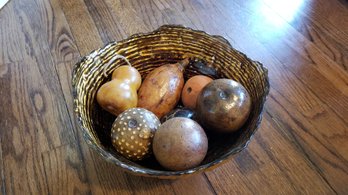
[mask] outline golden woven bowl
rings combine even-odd
[[[266,69],[258,62],[253,61],[240,52],[232,48],[228,41],[220,36],[213,36],[201,31],[194,30],[180,26],[166,25],[150,33],[134,35],[122,41],[110,43],[86,56],[74,66],[72,85],[73,85],[74,107],[77,119],[87,143],[107,160],[126,170],[139,175],[163,178],[175,178],[203,171],[216,166],[229,157],[245,148],[261,122],[263,106],[269,91],[269,83]],[[110,130],[115,117],[101,109],[96,100],[96,93],[99,87],[110,79],[102,75],[106,63],[117,54],[124,55],[141,74],[144,79],[146,74],[153,69],[166,63],[173,63],[183,59],[184,55],[203,60],[212,65],[217,71],[216,78],[229,78],[240,82],[250,93],[252,100],[252,111],[245,125],[237,133],[222,135],[209,134],[209,149],[206,157],[200,165],[191,169],[182,171],[168,171],[162,168],[153,157],[140,162],[133,162],[118,154],[112,147],[110,136]],[[120,59],[106,69],[106,73],[110,75],[115,68],[126,63]],[[185,72],[186,79],[198,73],[196,67],[191,66]]]

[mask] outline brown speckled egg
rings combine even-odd
[[[185,84],[183,88],[181,96],[184,106],[194,110],[196,108],[196,104],[197,98],[202,89],[209,83],[213,80],[209,77],[202,75],[197,75],[192,77],[185,83]]]
[[[124,156],[129,159],[134,161],[143,159],[148,156],[151,152],[153,136],[160,124],[159,119],[151,112],[145,109],[141,108],[132,108],[125,111],[118,116],[114,122],[112,126],[111,133],[112,143],[115,149]]]

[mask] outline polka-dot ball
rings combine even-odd
[[[112,143],[115,149],[121,154],[127,158],[131,160],[141,160],[148,156],[148,154],[152,152],[152,142],[154,134],[160,125],[159,119],[151,112],[145,109],[141,108],[132,108],[125,111],[118,116],[114,122],[112,128],[111,133]]]

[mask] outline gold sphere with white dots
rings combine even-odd
[[[159,119],[151,112],[145,109],[141,108],[132,108],[125,111],[118,116],[112,125],[111,134],[112,143],[115,149],[121,154],[128,159],[136,161],[141,160],[148,156],[152,151],[152,142],[154,134],[160,125]]]

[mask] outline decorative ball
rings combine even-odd
[[[182,91],[182,95],[181,98],[183,103],[185,107],[187,107],[191,109],[195,109],[196,108],[196,104],[197,98],[199,94],[204,87],[205,86],[213,80],[209,77],[202,75],[196,75],[187,80],[187,81],[184,86]]]
[[[176,108],[161,118],[161,121],[162,123],[166,121],[175,117],[182,117],[192,119],[194,120],[195,116],[195,112],[192,110],[188,108],[184,108],[186,107],[182,108]]]
[[[160,125],[159,119],[151,112],[145,109],[141,108],[132,108],[125,111],[118,116],[114,122],[112,126],[111,135],[113,145],[116,150],[125,157],[129,159],[134,161],[141,160],[148,156],[152,151],[152,142],[155,132]]]
[[[221,132],[232,132],[236,131],[243,126],[247,119],[249,115],[251,108],[251,98],[249,94],[245,88],[239,83],[230,79],[217,79],[205,86],[198,97],[197,102],[197,106],[196,111],[198,120],[203,127],[215,130]]]
[[[162,124],[156,132],[153,142],[153,151],[156,158],[159,163],[164,167],[170,170],[174,170],[176,171],[189,169],[199,165],[202,162],[206,155],[208,147],[208,140],[206,135],[202,127],[196,122],[190,119],[181,117],[176,117],[169,120]]]

